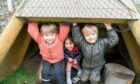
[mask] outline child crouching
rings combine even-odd
[[[71,75],[71,73],[72,67],[78,70],[77,76],[75,77],[74,78],[73,82],[77,82],[79,79],[79,77],[82,71],[79,65],[80,59],[81,59],[81,55],[78,47],[76,46],[75,45],[73,41],[71,36],[70,35],[66,38],[65,43],[65,51],[64,49],[65,54],[64,55],[67,62],[66,72],[67,84],[72,84]]]

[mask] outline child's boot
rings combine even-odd
[[[74,83],[76,83],[80,80],[80,76],[82,72],[82,68],[81,70],[80,66],[78,66],[77,71],[78,69],[77,76],[72,79],[73,84]]]

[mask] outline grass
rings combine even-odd
[[[140,4],[136,4],[136,7],[139,13],[140,13]]]
[[[36,84],[37,78],[37,73],[36,73],[31,69],[28,67],[21,67],[14,72],[6,77],[4,80],[0,81],[0,84]]]
[[[140,4],[137,4],[137,8],[140,9]]]

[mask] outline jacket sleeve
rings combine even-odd
[[[67,25],[60,24],[60,28],[59,37],[60,37],[62,41],[64,41],[68,34],[70,30],[70,27]]]
[[[79,63],[81,59],[81,55],[79,51],[77,53],[76,51],[76,56],[75,58]]]
[[[64,53],[64,58],[67,62],[69,57],[67,53]]]
[[[80,31],[80,27],[76,25],[74,27],[73,25],[72,31],[72,35],[74,42],[78,45],[82,45],[82,44],[84,40],[83,36]]]
[[[114,46],[115,45],[119,42],[119,38],[115,30],[111,29],[112,30],[108,30],[107,33],[107,38],[103,38],[102,41],[103,39],[104,46],[109,48]]]
[[[38,39],[40,34],[39,31],[38,27],[38,23],[34,22],[35,23],[29,23],[28,26],[28,32],[31,37],[32,37],[37,43],[39,39]]]

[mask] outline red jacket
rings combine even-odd
[[[64,59],[64,55],[63,46],[64,41],[70,29],[69,26],[64,25],[60,25],[60,30],[56,37],[55,41],[51,44],[49,44],[46,42],[45,41],[43,37],[40,33],[38,27],[38,23],[29,23],[28,26],[28,31],[30,35],[38,44],[40,51],[41,56],[42,54],[42,59],[45,60],[46,60],[51,63],[55,63],[60,61],[60,60]]]

